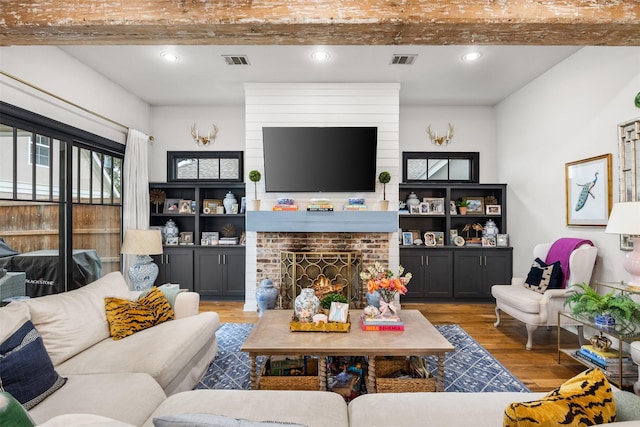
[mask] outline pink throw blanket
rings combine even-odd
[[[590,240],[574,238],[560,238],[553,243],[547,255],[545,262],[549,264],[560,260],[563,276],[562,288],[566,288],[566,283],[570,273],[569,268],[569,259],[572,252],[583,244],[587,244],[593,246],[593,244]]]

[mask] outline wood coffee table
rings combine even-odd
[[[376,378],[375,369],[375,358],[385,356],[415,356],[438,355],[436,391],[444,391],[444,361],[446,353],[456,350],[418,310],[400,310],[399,314],[404,324],[405,331],[362,331],[360,321],[361,310],[350,310],[351,328],[349,333],[301,332],[290,332],[289,323],[293,314],[292,310],[266,310],[242,346],[241,351],[248,352],[251,360],[250,377],[252,390],[257,389],[258,380],[256,356],[288,355],[297,356],[302,355],[323,357],[330,356],[368,356],[368,366],[367,389],[375,391]],[[326,390],[326,363],[319,363],[319,390]]]

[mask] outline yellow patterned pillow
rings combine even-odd
[[[616,409],[611,386],[600,369],[589,369],[567,381],[558,388],[550,392],[543,398],[537,401],[512,403],[505,409],[503,426],[507,427],[552,426],[588,426],[614,422],[616,417]]]
[[[169,303],[160,290],[154,286],[148,293],[137,301],[133,301],[117,298],[105,298],[105,306],[107,319],[109,324],[110,334],[113,340],[118,340],[137,332],[174,318],[174,314]]]

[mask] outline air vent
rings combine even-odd
[[[249,61],[247,56],[243,55],[221,55],[224,57],[225,61],[228,65],[250,65]]]
[[[397,55],[393,55],[391,63],[393,65],[412,65],[417,57],[417,54],[407,54],[401,55],[395,54]]]

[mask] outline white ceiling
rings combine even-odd
[[[311,59],[311,53],[319,48],[311,46],[216,46],[106,46],[84,45],[60,47],[66,52],[152,105],[193,105],[244,104],[243,82],[259,83],[352,82],[401,83],[400,103],[427,105],[494,105],[502,100],[578,50],[576,46],[330,46],[323,48],[331,54],[327,61],[318,63]],[[393,54],[418,54],[413,65],[390,65]],[[251,63],[247,66],[231,66],[226,64],[223,55],[246,55]],[[460,58],[471,50],[481,51],[482,57],[474,63],[464,63]],[[180,58],[171,64],[160,57],[161,52],[172,52]]]

